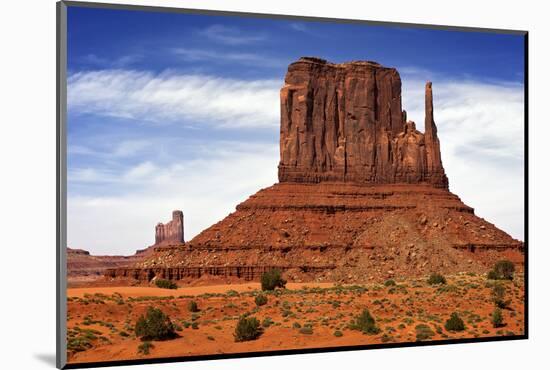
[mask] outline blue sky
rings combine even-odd
[[[130,253],[153,242],[153,225],[168,218],[172,209],[184,210],[187,239],[222,218],[254,192],[275,182],[278,157],[279,90],[288,64],[302,56],[318,56],[331,61],[372,60],[399,69],[403,83],[403,105],[422,130],[423,114],[423,82],[433,80],[436,119],[440,132],[444,165],[449,176],[452,190],[481,215],[518,238],[523,239],[523,37],[490,33],[449,31],[291,20],[280,20],[68,7],[68,133],[69,155],[68,181],[69,245],[90,250],[94,253]]]

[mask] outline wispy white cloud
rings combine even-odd
[[[148,177],[152,176],[156,172],[157,168],[152,162],[148,161],[141,163],[127,171],[124,175],[125,178],[132,181],[141,180]]]
[[[78,61],[81,63],[92,65],[96,67],[103,68],[124,68],[129,66],[143,59],[143,55],[139,54],[132,54],[124,55],[117,57],[109,57],[111,58],[102,57],[92,53],[79,57]]]
[[[123,118],[158,124],[179,123],[190,124],[199,122],[205,125],[231,127],[272,127],[278,125],[279,115],[279,90],[281,82],[277,80],[264,80],[248,81],[201,75],[189,75],[166,72],[158,74],[148,72],[128,70],[101,70],[75,73],[68,78],[68,105],[70,112],[80,114],[84,113]]]
[[[260,42],[266,39],[266,35],[262,33],[255,33],[245,32],[239,28],[226,26],[219,24],[214,24],[204,29],[197,31],[197,33],[213,41],[224,44],[231,45],[241,45]]]
[[[318,37],[322,37],[325,38],[330,36],[324,32],[316,32],[316,30],[315,29],[310,26],[312,25],[302,22],[293,22],[288,24],[288,26],[291,30],[309,35],[310,36]]]
[[[206,61],[222,64],[227,64],[228,62],[232,62],[259,67],[275,68],[282,67],[288,64],[288,61],[284,61],[277,58],[254,53],[232,52],[221,52],[212,50],[183,48],[172,48],[172,53],[184,60],[189,62]]]
[[[153,144],[152,139],[144,140],[146,139],[141,140],[125,140],[108,142],[94,143],[101,145],[101,148],[94,148],[85,145],[69,144],[68,149],[68,154],[72,156],[87,156],[118,159],[121,158],[127,158],[136,156],[144,152],[148,149],[150,149]]]
[[[307,32],[308,30],[307,26],[303,23],[290,23],[289,26],[292,29],[296,31],[303,32]]]
[[[111,153],[109,153],[110,156],[119,157],[130,157],[134,156],[139,153],[148,148],[152,145],[151,141],[143,139],[144,140],[126,140],[119,142]]]

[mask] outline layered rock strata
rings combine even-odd
[[[401,79],[396,69],[384,67],[371,61],[333,64],[317,58],[302,58],[290,65],[280,94],[281,108],[279,182],[307,182],[336,181],[381,184],[400,183],[427,183],[436,187],[447,188],[448,182],[441,161],[437,131],[433,117],[433,103],[431,83],[426,84],[426,101],[425,134],[418,132],[413,121],[406,121],[406,114],[401,107]]]

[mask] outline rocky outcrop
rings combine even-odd
[[[447,188],[448,182],[441,161],[437,131],[433,117],[433,104],[431,82],[426,84],[426,102],[425,135],[417,131],[414,122],[406,120],[406,114],[401,107],[401,79],[396,69],[384,67],[377,63],[368,61],[333,64],[317,58],[302,58],[289,66],[284,85],[281,91],[281,116],[279,182],[305,182],[338,181],[380,184],[402,183],[429,184],[436,187]]]
[[[317,267],[305,266],[252,266],[249,265],[245,266],[219,266],[187,267],[167,267],[145,268],[113,268],[109,269],[105,272],[105,276],[109,278],[120,278],[133,279],[143,281],[149,281],[156,277],[157,278],[173,280],[194,279],[198,279],[204,276],[210,276],[233,277],[247,281],[255,280],[259,280],[264,272],[277,269],[283,272],[292,269],[296,269],[311,273],[316,273],[328,271],[335,268],[332,266]]]
[[[183,216],[183,212],[179,210],[174,210],[172,213],[172,220],[165,224],[161,223],[158,223],[155,228],[155,245],[164,244],[175,244],[184,243],[184,231]]]

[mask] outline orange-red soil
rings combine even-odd
[[[516,277],[514,281],[497,282],[506,286],[507,309],[503,309],[505,327],[494,328],[491,322],[491,314],[495,307],[491,297],[493,282],[481,275],[459,274],[454,276],[448,276],[446,285],[428,286],[425,278],[400,281],[394,286],[379,284],[341,286],[332,284],[296,283],[288,284],[286,290],[267,293],[268,303],[257,308],[253,298],[259,293],[259,283],[187,287],[171,290],[148,287],[93,287],[68,289],[68,320],[67,325],[73,350],[80,343],[82,351],[68,350],[69,363],[78,363],[183,356],[361,345],[379,343],[415,342],[418,324],[427,324],[433,333],[429,340],[519,335],[524,333],[524,286],[522,277]],[[159,307],[177,326],[179,338],[163,341],[154,341],[149,355],[138,354],[138,346],[142,343],[132,332],[137,319],[150,306]],[[273,322],[257,340],[235,343],[233,335],[239,316],[247,312],[262,322],[269,317]],[[381,330],[379,334],[369,335],[348,328],[351,321],[367,307]],[[467,327],[464,332],[448,332],[444,326],[451,313],[457,311]],[[187,305],[190,300],[196,300],[200,311],[196,313],[188,312]],[[303,334],[294,324],[311,325],[313,334]],[[342,332],[341,338],[333,334],[338,330]],[[197,330],[191,327],[195,321],[198,325]]]

